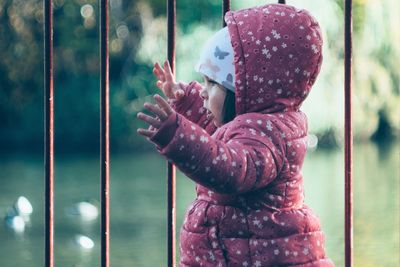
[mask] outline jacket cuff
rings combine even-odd
[[[177,119],[177,113],[173,112],[161,126],[152,138],[151,136],[150,140],[156,145],[158,150],[160,150],[164,147],[171,141],[175,134],[176,130],[178,126]]]

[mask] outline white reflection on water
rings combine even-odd
[[[94,243],[92,239],[86,236],[82,235],[76,235],[74,239],[76,245],[81,249],[85,250],[89,250],[93,249],[94,245]]]
[[[97,219],[99,212],[97,207],[93,204],[89,202],[83,201],[76,203],[66,209],[66,212],[67,216],[73,217],[85,221],[92,221],[96,219]]]

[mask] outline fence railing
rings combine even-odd
[[[174,165],[167,161],[167,266],[176,266],[175,256],[176,254],[176,243],[175,239],[176,233],[176,189],[176,168]],[[171,67],[173,73],[175,73],[175,54],[176,22],[176,0],[167,0],[167,57]]]
[[[45,156],[45,267],[54,267],[54,241],[54,202],[53,198],[54,192],[54,110],[53,71],[53,0],[44,0],[44,95],[45,113],[44,117],[45,131]],[[101,186],[100,190],[101,208],[101,267],[108,267],[110,260],[109,252],[110,248],[109,241],[110,235],[109,226],[110,202],[109,187],[109,170],[110,166],[109,147],[109,30],[109,9],[108,0],[100,0],[100,113],[100,162]],[[352,0],[345,0],[345,57],[344,66],[345,80],[344,84],[345,98],[345,215],[345,267],[353,267],[353,257],[352,253],[353,243],[352,191],[352,85]],[[176,168],[171,164],[167,162],[167,196],[168,200],[167,209],[167,266],[176,266],[176,245],[175,238],[176,234],[175,183]],[[167,56],[174,74],[175,71],[176,0],[167,0]],[[230,0],[222,0],[222,17],[230,8]],[[279,0],[278,3],[285,4],[286,0]],[[225,26],[224,19],[221,25]]]
[[[352,0],[345,0],[345,4],[344,43],[345,52],[344,71],[345,80],[344,85],[345,116],[344,120],[345,126],[345,168],[345,228],[345,266],[348,267],[353,266],[353,256],[352,252],[353,248],[353,218],[352,187],[352,157],[353,153],[352,130]]]
[[[109,191],[110,178],[109,173],[110,160],[109,153],[109,34],[109,15],[108,0],[101,0],[100,3],[100,98],[100,140],[100,158],[101,190],[100,194],[101,204],[101,267],[109,267],[109,210],[110,210]]]

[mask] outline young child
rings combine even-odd
[[[322,40],[319,25],[307,11],[280,4],[269,4],[263,6],[228,12],[225,17],[227,26],[215,34],[206,45],[196,70],[204,76],[205,86],[193,81],[189,84],[176,83],[167,61],[163,68],[156,62],[154,72],[159,80],[156,85],[162,89],[169,100],[165,100],[158,95],[153,96],[157,104],[144,103],[144,107],[154,115],[152,117],[139,112],[138,117],[150,125],[149,129],[138,129],[138,132],[156,144],[158,151],[196,183],[197,198],[190,206],[180,233],[180,266],[335,266],[325,255],[324,237],[319,220],[303,202],[303,180],[301,169],[306,152],[307,130],[307,118],[298,108],[307,96],[319,72],[322,60]]]

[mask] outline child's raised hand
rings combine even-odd
[[[153,73],[157,76],[158,80],[156,84],[164,93],[168,98],[173,99],[179,100],[180,99],[184,96],[184,92],[176,82],[168,61],[165,61],[164,66],[164,70],[157,61],[154,65]]]
[[[140,128],[136,131],[140,134],[146,137],[151,138],[158,130],[161,126],[163,122],[167,120],[170,115],[174,112],[172,108],[166,100],[159,95],[157,93],[154,97],[155,101],[156,99],[157,104],[152,104],[148,102],[144,103],[144,108],[150,112],[153,113],[154,117],[145,114],[141,112],[137,113],[137,117],[143,121],[149,124],[150,127],[147,129]]]

